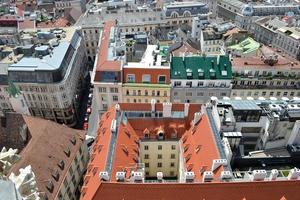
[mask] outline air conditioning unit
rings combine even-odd
[[[218,168],[218,167],[222,165],[222,166],[226,166],[227,164],[227,160],[225,159],[214,159],[213,162],[211,171],[212,170],[213,171]]]
[[[195,177],[195,176],[194,172],[185,172],[185,178],[186,182],[193,182]]]
[[[232,173],[229,171],[222,171],[221,174],[221,178],[222,180],[231,179],[232,177]]]
[[[224,114],[224,109],[222,109],[218,111],[218,114],[221,116],[225,115]]]
[[[266,170],[253,170],[252,175],[252,181],[263,181],[266,177],[267,173]]]
[[[105,181],[109,181],[109,175],[107,171],[103,171],[99,173],[100,180]]]
[[[136,182],[142,182],[143,180],[143,173],[141,172],[133,172],[133,181]]]
[[[277,169],[272,169],[269,177],[269,180],[276,180],[279,173]]]
[[[288,178],[290,180],[298,179],[300,175],[300,170],[298,168],[294,168],[292,169],[291,169],[289,173]]]
[[[161,182],[163,179],[163,172],[157,172],[157,180]]]
[[[203,182],[211,182],[209,181],[213,180],[213,172],[211,171],[205,171],[203,174]]]
[[[124,172],[116,172],[116,178],[117,182],[124,182],[125,181],[125,177],[126,173]]]

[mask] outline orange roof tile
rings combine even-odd
[[[182,184],[175,183],[161,184],[137,184],[115,183],[102,182],[95,196],[91,200],[141,200],[139,199],[148,200],[180,200],[184,199],[195,200],[260,200],[280,200],[284,194],[286,200],[298,200],[300,195],[300,181],[266,181],[264,182],[237,182],[215,183],[206,183],[198,184],[194,183]]]

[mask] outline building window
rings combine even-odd
[[[118,88],[110,88],[110,92],[113,93],[118,93]]]
[[[115,96],[113,96],[113,101],[118,101],[118,96],[113,95]]]
[[[175,167],[175,163],[173,162],[171,162],[170,165],[170,167]]]
[[[145,167],[148,168],[149,168],[149,163],[145,163]]]
[[[158,83],[161,84],[165,84],[166,82],[166,76],[162,75],[159,75],[158,78]]]
[[[174,84],[175,88],[177,86],[181,86],[181,81],[175,81]]]
[[[147,146],[146,144],[144,147],[144,150],[148,150],[149,148],[148,144]],[[145,133],[145,135],[146,135],[146,134]],[[149,134],[148,133],[148,135],[149,135]]]
[[[164,97],[167,97],[167,91],[164,91]]]
[[[145,96],[148,96],[148,92],[149,91],[145,90]]]
[[[162,167],[162,163],[160,161],[158,164],[157,162],[157,167],[160,168]]]
[[[158,150],[162,150],[162,145],[158,145]]]
[[[176,145],[172,145],[171,148],[173,150],[177,149],[176,148]]]
[[[170,171],[170,176],[174,176],[174,171]]]
[[[151,76],[149,74],[145,74],[143,75],[142,76],[142,82],[145,83],[150,83]]]
[[[283,96],[287,96],[288,92],[284,92],[283,95]]]
[[[104,87],[99,87],[98,91],[101,93],[106,93],[106,88]]]
[[[158,154],[158,158],[157,156],[158,159],[162,159],[162,154]]]
[[[152,90],[152,96],[155,96],[155,92],[156,91]]]
[[[145,154],[144,157],[144,159],[149,159],[149,154]]]
[[[135,75],[133,74],[127,74],[127,82],[132,83],[136,82],[135,81]]]
[[[175,159],[175,154],[171,154],[171,159]]]

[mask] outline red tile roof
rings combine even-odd
[[[108,55],[108,51],[110,40],[109,41],[111,30],[111,28],[115,26],[115,22],[113,21],[109,21],[105,23],[102,33],[101,41],[98,43],[100,43],[100,47],[98,55],[98,60],[96,68],[96,71],[119,71],[121,70],[120,65],[121,65],[120,61],[113,61],[107,60]]]
[[[269,181],[263,182],[241,182],[219,183],[207,183],[197,184],[193,183],[183,184],[140,184],[109,183],[103,182],[98,189],[96,195],[91,199],[96,200],[149,200],[181,200],[185,199],[194,200],[279,200],[283,199],[290,200],[299,200],[300,192],[299,188],[300,186],[300,181],[277,181],[275,182]]]
[[[201,120],[197,125],[193,126],[182,136],[181,141],[184,153],[183,155],[186,161],[185,164],[187,171],[193,171],[195,174],[195,179],[202,181],[202,176],[204,171],[211,171],[212,161],[215,159],[220,159],[220,157],[210,125],[209,119],[205,113]],[[223,171],[222,165],[213,172],[215,176],[213,181],[219,182],[219,178],[222,170]]]
[[[215,178],[211,183],[202,183],[202,173],[198,170],[207,171],[211,171],[213,159],[219,159],[220,157],[207,115],[204,113],[201,120],[194,127],[191,122],[194,117],[194,113],[200,111],[202,105],[193,104],[189,104],[189,114],[185,119],[154,118],[127,119],[126,123],[121,121],[118,127],[118,131],[115,148],[112,161],[111,180],[107,182],[101,182],[99,176],[99,172],[104,171],[107,161],[108,148],[110,144],[111,134],[110,128],[111,122],[115,117],[116,112],[114,107],[109,110],[107,114],[102,115],[97,137],[94,144],[92,156],[82,190],[81,200],[91,200],[106,199],[111,200],[118,199],[160,199],[169,200],[183,199],[188,196],[191,199],[210,199],[225,200],[260,199],[261,193],[265,197],[273,200],[282,198],[284,196],[289,200],[298,197],[295,193],[300,193],[295,188],[299,186],[300,182],[287,181],[265,182],[219,183],[220,172],[225,169],[221,166],[214,171]],[[182,155],[185,159],[185,170],[195,172],[195,183],[172,183],[154,184],[144,183],[140,184],[126,183],[118,183],[115,179],[115,175],[117,171],[123,171],[127,172],[127,178],[129,178],[130,171],[134,171],[138,162],[139,154],[139,146],[138,141],[144,137],[144,130],[148,131],[153,138],[159,128],[164,129],[167,139],[175,129],[178,137],[184,151]],[[126,104],[120,104],[120,111],[151,111],[151,104]],[[180,111],[184,111],[184,104],[172,104],[172,110]],[[279,190],[269,195],[272,191],[272,187],[285,188],[281,191]],[[156,104],[156,110],[162,111],[162,104]]]
[[[49,200],[56,199],[58,192],[77,153],[82,145],[85,138],[85,134],[83,131],[72,129],[66,126],[58,124],[52,121],[24,115],[23,118],[27,126],[31,138],[21,152],[21,159],[17,163],[13,165],[11,171],[18,175],[20,168],[24,168],[30,164],[36,177],[37,185],[40,192],[46,193]],[[51,174],[57,169],[59,173],[59,179],[55,180]],[[54,186],[52,193],[47,189],[47,185],[50,180]],[[58,164],[62,159],[64,162],[64,169],[59,168]],[[69,156],[63,151],[70,150]],[[70,142],[75,139],[75,143]]]

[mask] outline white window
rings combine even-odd
[[[127,74],[127,82],[135,82],[135,75],[133,74]]]
[[[149,74],[145,74],[143,75],[142,76],[142,82],[145,83],[150,83],[151,76]]]

